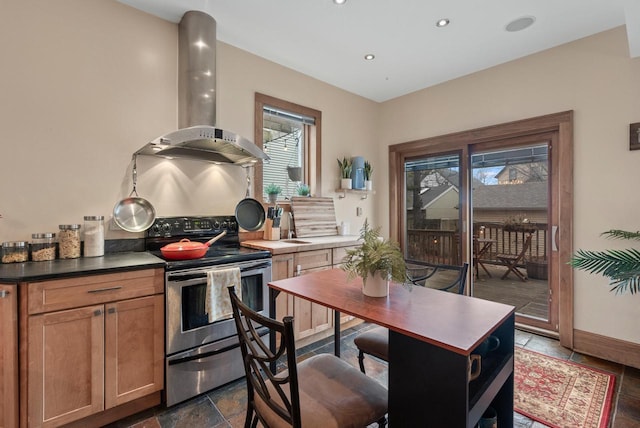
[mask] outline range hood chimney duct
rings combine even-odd
[[[178,67],[178,124],[180,129],[200,125],[216,126],[216,22],[213,17],[202,12],[190,11],[184,14],[179,24]]]
[[[188,11],[183,16],[179,24],[178,65],[178,130],[153,140],[134,154],[161,156],[171,158],[189,158],[218,163],[229,163],[245,165],[270,159],[266,154],[250,141],[235,134],[216,127],[216,21],[208,14],[198,11]]]

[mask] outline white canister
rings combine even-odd
[[[104,255],[104,216],[84,216],[84,257],[96,257]]]
[[[338,227],[338,234],[342,236],[349,235],[350,230],[349,223],[345,223],[344,220]]]

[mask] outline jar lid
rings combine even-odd
[[[104,220],[104,216],[84,216],[84,220],[87,221],[100,221]]]
[[[54,233],[33,233],[32,235],[32,239],[50,239],[55,238],[56,234]]]
[[[10,248],[14,247],[18,248],[25,247],[28,245],[28,242],[24,241],[7,241],[9,242],[4,242],[2,243],[2,247],[6,248]]]
[[[71,224],[67,225],[59,225],[59,229],[62,230],[76,230],[81,228],[81,225],[79,224]]]

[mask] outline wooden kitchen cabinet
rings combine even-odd
[[[164,383],[164,277],[162,269],[144,270],[25,284],[28,288],[27,347],[28,362],[27,371],[27,407],[29,427],[57,427],[102,412],[162,390]]]
[[[17,297],[16,286],[12,285],[0,284],[0,428],[13,428],[18,426],[18,348]]]
[[[302,275],[315,271],[340,267],[347,250],[356,247],[352,246],[331,246],[326,248],[307,250],[300,246],[296,246],[291,253],[280,253],[272,255],[272,280],[275,281]],[[296,340],[302,341],[302,346],[311,342],[318,333],[327,332],[333,327],[334,321],[333,311],[327,307],[283,293],[281,293],[276,299],[276,319],[281,320],[286,315],[294,316],[294,329]],[[341,314],[340,322],[343,324],[354,320],[353,316]],[[269,249],[269,246],[263,247],[258,246],[258,248]]]

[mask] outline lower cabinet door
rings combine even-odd
[[[29,316],[28,337],[29,360],[28,367],[28,427],[56,427],[102,411],[104,407],[104,326],[103,305],[99,305],[76,309]]]
[[[105,325],[105,408],[108,409],[163,389],[164,347],[164,295],[156,295],[106,304]]]
[[[12,428],[18,426],[18,358],[17,309],[17,286],[9,285],[0,285],[0,428]]]

